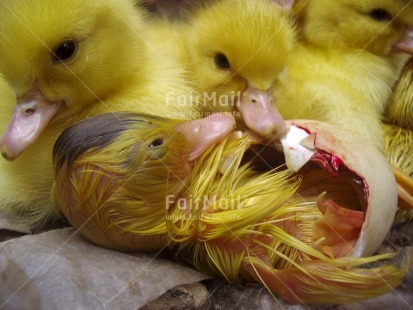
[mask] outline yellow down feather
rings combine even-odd
[[[413,56],[405,65],[396,84],[392,98],[390,101],[386,114],[386,117],[391,124],[396,125],[408,129],[413,130]]]
[[[409,219],[413,218],[413,161],[411,155],[413,148],[413,89],[412,85],[413,73],[413,57],[406,64],[402,71],[395,88],[393,96],[389,104],[386,116],[386,124],[384,124],[385,142],[385,153],[390,164],[395,168],[396,176],[399,182],[399,206],[402,210],[398,215]]]

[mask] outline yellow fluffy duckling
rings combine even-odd
[[[302,25],[303,46],[295,49],[288,61],[287,68],[275,93],[277,107],[285,119],[304,118],[315,119],[337,124],[373,142],[379,149],[383,149],[384,143],[380,119],[383,114],[393,86],[396,80],[404,57],[394,53],[396,49],[412,53],[413,40],[410,35],[413,22],[413,3],[404,0],[368,1],[344,0],[337,1],[311,0],[305,9],[305,16]]]
[[[143,2],[149,9],[152,12],[163,17],[167,16],[169,18],[177,18],[195,2],[196,3],[202,0],[191,1],[187,0],[144,0]]]
[[[36,0],[26,0],[20,1],[6,0],[0,2],[0,72],[15,98],[15,104],[1,104],[0,124],[4,134],[0,144],[2,155],[9,160],[17,159],[11,163],[1,159],[0,164],[0,209],[11,216],[20,218],[25,224],[37,227],[57,214],[49,199],[53,178],[51,156],[53,144],[63,129],[77,120],[100,113],[121,110],[137,111],[171,117],[191,119],[193,109],[188,98],[188,106],[179,105],[174,96],[186,96],[191,91],[182,77],[182,70],[173,58],[163,53],[155,41],[146,38],[147,18],[132,0],[95,1],[91,0],[63,0],[55,2]]]
[[[386,112],[386,117],[388,121],[392,124],[408,129],[413,130],[413,56],[405,65],[396,84],[393,96],[390,102]]]
[[[306,13],[306,9],[308,5],[311,0],[292,0],[293,3],[292,4],[291,12],[298,26],[301,27],[302,24],[305,18]],[[285,0],[280,0],[283,1],[287,1]],[[272,1],[276,1],[278,0],[274,0]]]
[[[128,113],[98,116],[81,122],[66,130],[57,141],[54,151],[56,181],[55,196],[69,221],[93,242],[112,249],[134,251],[156,251],[167,247],[176,252],[177,260],[186,262],[201,271],[233,281],[244,279],[261,283],[287,301],[293,303],[347,303],[379,295],[398,285],[405,274],[408,266],[399,267],[384,265],[370,270],[359,265],[392,257],[392,254],[363,258],[347,257],[348,253],[333,249],[333,257],[313,247],[314,224],[323,218],[316,198],[306,199],[296,195],[300,181],[275,161],[276,170],[259,171],[260,163],[251,145],[253,140],[247,135],[237,131],[222,140],[222,135],[213,141],[208,138],[209,129],[197,136],[207,148],[191,157],[191,143],[187,139],[202,120],[179,125],[169,120]],[[333,221],[338,220],[343,228],[343,238],[349,233],[348,229],[357,225],[354,217],[358,217],[356,211],[346,210],[352,218],[347,220],[333,215]],[[214,127],[225,128],[222,133],[232,126],[220,126],[221,122],[228,122],[225,116],[215,120]],[[211,121],[207,121],[204,126],[210,126]]]
[[[384,124],[385,147],[384,152],[387,158],[388,162],[392,165],[394,173],[396,177],[398,185],[399,199],[398,205],[401,210],[403,210],[402,214],[406,214],[408,216],[413,215],[413,159],[411,155],[413,151],[413,130],[403,128],[399,126],[388,124]]]
[[[386,117],[386,124],[384,124],[385,144],[385,153],[390,163],[394,168],[395,174],[398,180],[399,186],[399,207],[403,210],[411,212],[402,212],[411,217],[413,208],[413,160],[411,155],[413,151],[413,57],[406,64],[402,71],[399,79],[395,87],[394,93],[387,110]]]
[[[348,49],[348,48],[363,49],[377,55],[385,56],[394,49],[398,49],[410,52],[412,49],[411,34],[410,34],[412,23],[411,17],[412,11],[412,5],[410,0],[375,0],[362,2],[353,0],[341,0],[333,2],[326,0],[309,0],[304,9],[305,13],[305,24],[302,30],[305,42],[318,46],[327,48],[334,47]]]
[[[267,139],[272,139],[283,134],[285,129],[282,117],[274,107],[272,89],[280,73],[284,68],[287,56],[295,46],[295,30],[292,22],[283,8],[282,2],[276,5],[270,1],[264,0],[253,1],[245,0],[217,0],[199,7],[192,16],[189,16],[181,31],[186,40],[188,57],[188,75],[190,80],[199,92],[201,109],[207,113],[219,111],[233,112],[238,120],[243,119],[247,126]]]

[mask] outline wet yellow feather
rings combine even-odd
[[[176,196],[183,188],[190,169],[187,159],[189,152],[189,144],[172,128],[183,121],[158,119],[147,116],[138,116],[127,116],[112,117],[117,120],[118,127],[110,126],[105,130],[110,132],[112,128],[114,133],[110,141],[89,149],[72,163],[67,164],[70,159],[65,146],[59,152],[54,154],[54,163],[61,168],[56,172],[55,199],[65,210],[66,215],[73,224],[85,222],[80,230],[93,241],[107,247],[122,249],[127,247],[128,240],[134,243],[131,233],[144,239],[144,235],[166,235],[165,219],[168,209],[166,205],[168,196],[172,196],[174,201]],[[85,128],[79,125],[73,133],[69,130],[65,134],[74,136],[81,135],[80,139],[73,141],[77,150],[82,150],[82,144],[75,144],[82,140]],[[140,241],[136,243],[136,247],[145,249],[157,247],[160,243],[153,243],[150,236],[147,243]],[[162,139],[162,146],[149,147],[156,139]],[[59,142],[70,146],[70,142]],[[101,126],[105,120],[99,120]]]

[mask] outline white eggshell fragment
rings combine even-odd
[[[299,144],[304,139],[309,136],[309,133],[302,129],[296,126],[292,126],[289,131],[286,137],[281,140],[282,145],[285,157],[287,167],[295,172],[297,172],[311,159],[315,152],[315,151]]]
[[[291,127],[290,132],[283,141],[284,153],[288,167],[293,170],[300,169],[316,152],[325,152],[330,154],[363,181],[359,186],[363,186],[362,190],[365,194],[367,209],[363,210],[365,214],[365,219],[359,237],[351,255],[356,257],[372,255],[382,243],[390,229],[397,209],[397,202],[398,198],[396,181],[390,166],[382,153],[377,150],[374,146],[360,137],[347,131],[340,127],[319,121],[305,120],[287,121],[287,128]],[[309,144],[315,146],[312,148],[302,147]],[[310,139],[314,140],[309,143]]]

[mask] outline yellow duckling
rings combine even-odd
[[[392,166],[398,183],[399,199],[398,205],[401,210],[408,211],[413,211],[413,159],[411,155],[413,151],[413,131],[409,129],[406,129],[396,125],[384,124],[385,147],[384,152],[389,162]]]
[[[393,96],[390,102],[386,113],[386,117],[391,124],[396,125],[408,129],[413,130],[413,57],[411,57],[402,70],[398,81],[395,87]]]
[[[233,124],[224,116],[212,116],[215,120],[214,128],[226,128],[212,131],[219,134],[219,139],[209,140],[209,129],[197,136],[206,147],[194,157],[188,132],[199,132],[197,122],[203,122],[204,129],[212,123],[207,119],[179,125],[171,120],[138,115],[117,113],[99,116],[83,121],[66,130],[57,141],[54,152],[56,182],[54,194],[68,220],[92,241],[102,246],[120,250],[153,251],[169,247],[176,252],[177,260],[186,262],[201,271],[233,281],[244,279],[258,281],[290,303],[338,303],[351,302],[379,295],[398,285],[407,271],[408,264],[400,268],[388,265],[370,269],[360,267],[360,265],[392,257],[392,254],[362,258],[348,256],[354,245],[353,241],[363,224],[363,212],[341,208],[322,197],[312,197],[315,188],[304,182],[300,184],[300,179],[282,166],[282,156],[275,156],[274,149],[269,157],[256,156],[260,150],[253,147],[257,142],[246,134],[236,132],[221,140],[231,127],[220,123]],[[337,191],[332,193],[337,202],[348,204],[350,197],[359,195],[345,185],[343,190],[337,190],[343,180],[339,179],[333,186]],[[323,191],[332,182],[316,172],[317,179]],[[276,169],[266,167],[271,160]],[[334,238],[337,233],[341,238]]]
[[[384,124],[385,146],[385,153],[390,163],[394,168],[395,174],[399,183],[399,206],[402,210],[407,211],[407,215],[410,216],[413,209],[413,160],[411,155],[413,151],[413,61],[412,57],[406,64],[402,71],[399,79],[395,87],[394,93],[387,110],[386,117],[387,124]]]
[[[296,48],[289,58],[287,67],[274,94],[276,104],[283,117],[291,119],[300,118],[315,119],[337,124],[371,141],[382,151],[384,142],[381,125],[381,118],[402,64],[405,58],[391,52],[397,49],[412,53],[413,40],[410,36],[413,20],[413,4],[409,1],[376,0],[372,1],[342,0],[338,1],[318,0],[311,0],[305,8],[305,16],[302,25],[303,46]]]
[[[301,28],[302,24],[304,21],[306,13],[306,9],[308,5],[311,0],[293,0],[291,1],[292,3],[291,12],[299,28]],[[274,0],[272,1],[276,1],[278,0]],[[284,1],[286,0],[282,0],[280,1]]]
[[[223,0],[205,4],[198,8],[193,15],[189,16],[181,31],[186,41],[188,60],[188,75],[190,80],[199,92],[201,108],[204,112],[232,112],[239,121],[241,117],[247,126],[269,140],[282,136],[285,131],[285,127],[282,117],[274,107],[272,93],[274,84],[285,66],[287,56],[294,48],[296,39],[294,26],[284,9],[283,0],[275,6],[271,1],[263,0],[254,1],[244,0]]]
[[[149,8],[150,11],[157,14],[161,16],[168,16],[168,18],[175,18],[180,16],[184,10],[190,6],[191,2],[194,3],[201,1],[199,0],[194,1],[182,0],[144,0],[143,2],[145,6]]]
[[[188,96],[191,90],[183,78],[183,69],[152,40],[146,38],[147,18],[141,9],[132,0],[86,1],[63,0],[56,2],[37,0],[26,0],[20,1],[6,0],[0,2],[0,72],[15,98],[16,105],[2,103],[0,121],[4,134],[0,144],[2,155],[9,160],[18,159],[11,163],[0,160],[0,209],[14,217],[19,217],[27,225],[38,227],[50,218],[56,218],[56,212],[49,199],[53,178],[51,155],[54,142],[63,129],[76,121],[92,115],[119,110],[137,111],[178,118],[190,119],[195,108],[188,98],[186,107],[174,100],[180,96]]]

